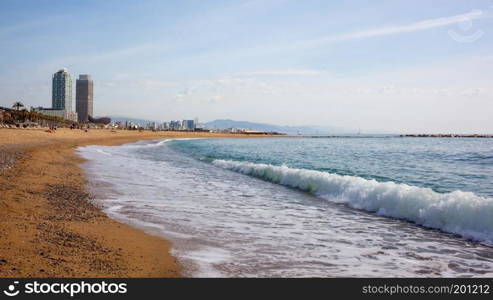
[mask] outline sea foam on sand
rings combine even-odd
[[[344,176],[320,171],[290,168],[286,166],[278,166],[220,159],[212,161],[213,165],[262,179],[271,182],[295,188],[312,194],[329,201],[346,204],[350,207],[376,213],[383,216],[407,220],[426,227],[437,229],[489,244],[493,244],[493,199],[482,197],[470,192],[456,191],[449,193],[438,193],[429,188],[418,187],[392,182],[380,182],[353,176]]]

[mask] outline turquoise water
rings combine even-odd
[[[374,179],[381,182],[389,181],[430,188],[441,193],[452,192],[456,190],[469,191],[485,197],[493,197],[493,139],[453,138],[391,138],[288,138],[266,139],[213,139],[176,141],[171,144],[172,148],[200,159],[211,161],[217,159],[251,162],[326,172],[342,175],[356,176],[367,179]]]
[[[185,276],[228,277],[417,277],[434,277],[449,276],[472,277],[493,275],[493,139],[395,138],[296,138],[155,140],[117,146],[91,146],[79,148],[80,154],[88,160],[84,165],[94,190],[95,200],[110,216],[171,240],[174,254],[184,266]]]

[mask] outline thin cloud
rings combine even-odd
[[[277,76],[312,76],[321,75],[322,73],[321,71],[308,69],[282,69],[280,70],[262,70],[244,73],[240,74],[242,75],[251,76],[263,75],[270,76],[270,75]]]
[[[8,26],[2,26],[0,29],[0,37],[3,38],[7,37],[11,35],[20,35],[20,33],[44,26],[52,24],[62,19],[66,19],[68,15],[60,15],[55,18],[46,18],[34,20],[29,20],[22,23],[16,23],[12,25]]]
[[[473,10],[472,12],[451,16],[424,20],[405,25],[390,26],[365,30],[357,31],[349,33],[325,37],[317,39],[302,42],[299,46],[303,46],[307,47],[330,43],[341,42],[375,37],[400,34],[408,33],[446,26],[466,21],[471,21],[488,16],[480,10]]]
[[[472,10],[471,12],[450,16],[423,20],[403,25],[399,25],[387,26],[327,36],[306,40],[292,41],[288,43],[271,43],[244,49],[235,53],[234,56],[238,59],[246,57],[252,57],[294,50],[299,51],[299,50],[315,48],[334,43],[339,43],[356,40],[385,36],[403,34],[443,27],[470,21],[492,17],[491,12],[484,12],[480,10]],[[220,51],[212,54],[208,54],[208,57],[221,58],[225,56],[231,56],[231,53],[227,53]]]

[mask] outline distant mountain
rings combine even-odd
[[[215,129],[222,130],[230,128],[247,129],[271,132],[275,132],[291,134],[352,134],[357,133],[357,130],[346,129],[344,128],[321,126],[283,126],[264,123],[257,123],[245,121],[238,121],[226,119],[220,119],[204,123],[204,126],[209,129]]]

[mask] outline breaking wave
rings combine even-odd
[[[456,191],[448,193],[438,193],[429,188],[418,187],[392,182],[380,182],[353,176],[344,176],[320,171],[290,168],[286,166],[278,166],[218,159],[211,161],[213,165],[272,182],[301,190],[332,202],[341,203],[353,208],[374,212],[379,215],[407,220],[426,227],[437,229],[489,244],[493,244],[493,198],[485,198],[470,192]]]

